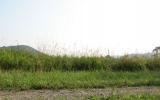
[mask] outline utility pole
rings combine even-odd
[[[108,48],[108,56],[110,56],[110,52]]]
[[[108,48],[108,52],[106,53],[108,53],[106,57],[110,57],[110,52]]]

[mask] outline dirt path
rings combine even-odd
[[[17,91],[0,91],[0,100],[58,100],[78,100],[76,99],[80,100],[85,99],[90,96],[107,96],[115,94],[113,95],[119,94],[117,95],[130,94],[146,93],[153,94],[160,94],[160,87],[126,87],[122,88],[115,88],[97,89],[75,89],[57,90],[35,90]]]

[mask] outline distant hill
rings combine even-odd
[[[41,52],[29,46],[25,45],[18,45],[16,46],[6,46],[0,47],[1,49],[5,48],[17,50],[25,51],[35,53],[39,53]]]

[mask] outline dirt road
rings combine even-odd
[[[90,96],[100,96],[105,97],[111,95],[115,95],[132,94],[146,93],[153,94],[160,94],[160,87],[125,87],[121,88],[114,88],[96,89],[73,89],[55,90],[35,90],[17,91],[0,91],[0,100],[58,100],[81,100],[85,99]]]

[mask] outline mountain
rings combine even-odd
[[[17,50],[30,52],[35,53],[39,53],[41,52],[29,46],[25,45],[17,45],[15,46],[6,46],[0,47],[2,50],[4,48],[5,50],[5,48]]]

